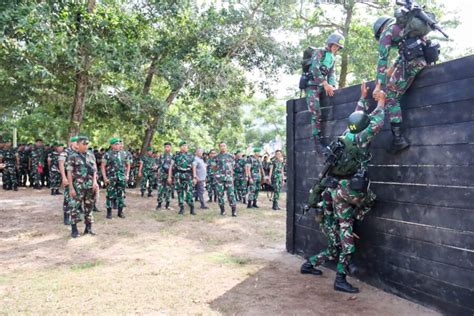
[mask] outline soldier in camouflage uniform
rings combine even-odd
[[[164,142],[164,153],[160,157],[158,163],[158,176],[157,174],[158,182],[157,207],[155,208],[158,210],[160,209],[164,199],[165,203],[165,208],[168,209],[170,204],[171,193],[172,187],[167,181],[170,168],[173,160],[172,147],[170,142]]]
[[[181,150],[172,158],[172,162],[168,174],[168,184],[172,184],[174,179],[175,188],[178,194],[179,214],[184,215],[184,201],[190,206],[190,214],[195,216],[193,193],[193,186],[196,182],[196,170],[193,165],[194,155],[188,153],[188,147],[186,142],[182,141],[179,145]],[[174,177],[172,176],[174,171]]]
[[[68,156],[67,163],[67,176],[69,189],[69,193],[72,199],[71,216],[71,235],[74,239],[80,235],[77,228],[77,223],[81,221],[81,209],[84,214],[85,228],[84,234],[96,235],[92,230],[93,217],[92,212],[96,196],[96,192],[99,188],[97,181],[97,167],[94,154],[87,150],[89,142],[88,138],[84,136],[79,136],[77,140],[77,146],[78,150],[73,152]]]
[[[402,115],[400,104],[400,100],[402,96],[409,88],[414,81],[416,76],[427,64],[423,54],[407,61],[403,56],[404,44],[406,39],[403,27],[396,23],[394,18],[383,16],[378,19],[374,24],[374,34],[379,43],[378,47],[379,53],[379,59],[377,65],[376,87],[373,92],[374,99],[377,99],[383,85],[386,85],[387,95],[386,94],[387,112],[390,120],[393,137],[392,145],[389,151],[393,153],[397,153],[411,146],[407,139],[401,133]],[[388,68],[389,56],[391,49],[399,50],[399,55],[392,67]]]
[[[245,170],[246,160],[242,158],[241,150],[240,150],[235,153],[234,177],[234,187],[236,192],[236,196],[237,200],[242,202],[242,203],[246,204],[247,186],[247,179],[245,175]]]
[[[147,189],[147,182],[148,184],[148,197],[151,197],[155,180],[155,176],[152,170],[153,166],[155,163],[155,158],[153,154],[153,147],[147,147],[147,154],[141,157],[139,165],[139,177],[141,177],[141,181],[140,185],[141,195],[143,198],[144,193]]]
[[[270,167],[269,176],[270,181],[273,188],[273,196],[272,203],[273,201],[272,210],[281,210],[278,203],[283,182],[284,172],[284,165],[283,158],[281,150],[275,150],[275,156],[271,163]]]
[[[139,163],[140,159],[139,154],[137,150],[131,150],[132,157],[132,161],[131,166],[130,175],[128,183],[128,187],[131,188],[135,188],[137,183],[138,174],[139,168]]]
[[[44,171],[45,152],[42,140],[38,138],[35,142],[35,145],[31,152],[29,163],[29,168],[31,171],[31,178],[35,189],[41,189],[42,184],[41,182],[41,178]]]
[[[257,204],[258,197],[264,173],[263,170],[262,163],[259,156],[261,149],[256,147],[253,151],[254,151],[254,155],[247,158],[246,167],[246,176],[249,183],[248,190],[248,199],[247,208],[259,208]]]
[[[216,156],[217,154],[215,150],[211,150],[209,153],[209,157],[207,161],[207,180],[206,182],[209,199],[208,203],[213,202],[213,197],[215,203],[217,200],[217,194],[216,183],[215,174],[217,169],[216,160]]]
[[[67,160],[70,155],[75,151],[77,151],[77,142],[78,136],[72,136],[69,141],[69,145],[60,155],[58,159],[58,164],[64,190],[63,194],[64,196],[63,205],[64,225],[70,225],[71,213],[71,209],[73,204],[72,199],[69,193],[69,188],[66,170],[67,166]]]
[[[324,90],[328,96],[333,96],[336,83],[335,66],[335,58],[339,49],[343,49],[344,41],[344,36],[333,32],[327,39],[325,48],[315,50],[311,58],[311,64],[309,68],[310,76],[306,90],[305,88],[306,102],[311,115],[312,135],[319,151],[324,151],[325,146],[324,145],[320,134],[321,130],[321,125],[320,118],[321,114],[320,105],[320,97]]]
[[[28,178],[28,153],[26,149],[24,144],[20,144],[19,148],[18,149],[19,160],[18,179],[18,186],[21,186],[26,187],[26,185]]]
[[[5,166],[3,170],[3,181],[5,190],[12,190],[17,191],[18,189],[17,176],[17,172],[19,160],[18,154],[16,148],[12,148],[12,143],[10,139],[5,139],[4,147],[0,154],[0,163],[3,163]]]
[[[228,201],[231,208],[233,217],[237,216],[236,209],[236,200],[234,186],[234,165],[235,163],[233,155],[227,152],[227,147],[226,143],[222,142],[219,145],[220,153],[216,157],[217,166],[217,170],[215,175],[217,186],[218,202],[220,209],[220,214],[223,215],[225,214],[225,209],[224,194],[226,191]]]
[[[106,206],[107,212],[106,219],[112,219],[112,209],[118,209],[118,217],[125,218],[123,211],[124,206],[126,185],[129,177],[131,160],[126,151],[121,150],[122,143],[121,139],[117,137],[114,137],[109,140],[111,147],[102,157],[101,169],[106,189]]]
[[[322,207],[324,214],[322,229],[328,239],[328,247],[305,262],[301,268],[301,272],[318,275],[323,272],[316,268],[326,260],[337,259],[337,271],[334,289],[340,291],[354,293],[360,291],[345,280],[348,272],[352,274],[356,272],[355,266],[351,261],[352,255],[355,251],[353,232],[353,220],[362,220],[366,214],[371,208],[375,199],[375,195],[369,188],[368,180],[354,181],[363,179],[359,176],[363,170],[367,170],[367,166],[370,159],[368,148],[375,136],[382,129],[384,121],[385,93],[379,92],[378,106],[370,115],[364,114],[368,111],[367,90],[364,83],[361,88],[362,94],[355,111],[348,119],[348,128],[338,140],[343,144],[343,152],[330,169],[327,177],[321,182],[330,183],[322,193]],[[364,183],[360,188],[357,184]]]
[[[63,194],[58,190],[61,185],[61,173],[59,169],[59,158],[64,149],[64,144],[55,144],[55,150],[48,155],[48,163],[49,175],[50,179],[49,180],[51,192],[51,195],[56,195]]]
[[[43,164],[44,168],[43,172],[41,176],[41,182],[44,187],[46,187],[50,188],[50,171],[48,161],[48,157],[49,157],[51,153],[55,151],[54,147],[54,143],[53,145],[47,144],[44,148],[44,162]]]

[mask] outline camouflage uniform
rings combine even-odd
[[[20,165],[19,166],[18,173],[19,185],[22,186],[26,186],[26,183],[28,179],[28,152],[23,148],[23,149],[18,151]]]
[[[129,187],[134,188],[136,187],[137,177],[138,179],[139,163],[139,158],[137,155],[133,154],[132,155],[132,160],[129,179],[128,184]]]
[[[170,153],[163,153],[159,159],[158,162],[159,173],[158,178],[158,188],[157,203],[160,204],[165,200],[166,205],[169,205],[171,194],[172,187],[167,181],[169,169],[174,156]]]
[[[126,168],[127,164],[130,164],[130,158],[126,151],[120,150],[115,151],[113,150],[109,150],[102,156],[102,161],[105,165],[107,179],[108,177],[109,182],[106,188],[106,209],[122,209],[125,205],[126,173]]]
[[[207,162],[207,180],[206,184],[209,197],[209,202],[212,202],[213,196],[215,202],[217,198],[217,191],[215,175],[217,171],[217,162],[216,157],[212,157],[214,158],[209,158]]]
[[[143,156],[142,156],[141,160],[143,164],[142,171],[142,177],[140,185],[140,189],[142,193],[143,194],[147,189],[147,181],[148,183],[148,195],[151,196],[151,195],[155,181],[155,176],[152,169],[153,169],[153,165],[155,164],[155,159],[154,157],[147,154]]]
[[[81,153],[73,150],[67,158],[67,171],[72,173],[73,185],[77,197],[71,199],[71,224],[76,224],[81,221],[80,213],[84,212],[84,220],[87,225],[93,223],[93,217],[92,213],[95,202],[96,195],[93,189],[94,177],[97,173],[97,167],[94,155],[92,152],[88,151]]]
[[[67,184],[64,188],[63,195],[64,195],[63,206],[64,220],[64,224],[69,224],[70,221],[71,211],[72,208],[74,203],[73,204],[72,198],[69,193],[69,187]],[[64,162],[64,171],[66,172],[68,164],[67,162],[68,158],[71,154],[75,152],[72,148],[68,147],[59,155],[58,160],[58,165],[60,160]]]
[[[234,179],[233,175],[234,169],[234,157],[229,153],[219,153],[216,157],[217,166],[217,170],[215,174],[217,192],[218,198],[218,202],[219,206],[223,207],[225,203],[224,202],[224,193],[227,192],[227,198],[231,207],[235,207],[236,203],[236,199],[234,189]]]
[[[394,65],[394,70],[387,83],[386,73],[389,59],[390,50],[393,48],[401,50],[400,46],[403,40],[403,31],[402,27],[395,23],[393,23],[385,28],[381,34],[379,41],[379,59],[377,65],[377,82],[387,86],[386,107],[391,123],[400,124],[402,121],[402,114],[400,104],[401,96],[406,92],[413,82],[416,76],[426,65],[424,57],[418,57],[410,61],[403,61],[401,57],[403,53],[401,51]]]
[[[193,182],[192,166],[194,159],[194,155],[186,152],[179,152],[173,157],[172,157],[174,173],[174,180],[175,188],[177,192],[178,196],[178,203],[181,209],[184,205],[185,200],[189,206],[194,207],[193,190]]]
[[[273,202],[277,202],[279,201],[283,180],[283,173],[282,175],[283,167],[283,160],[273,159],[271,163],[272,167],[272,176],[271,181],[273,189]]]
[[[36,147],[31,151],[31,177],[33,184],[33,186],[37,188],[41,187],[42,183],[41,182],[42,174],[44,173],[44,169],[45,151],[43,147],[38,147],[34,146]]]
[[[54,150],[48,156],[48,160],[50,161],[49,176],[50,189],[53,190],[58,190],[61,185],[61,176],[59,168],[59,160],[60,154],[58,151]]]
[[[312,61],[309,69],[312,76],[308,83],[308,86],[305,91],[307,107],[311,114],[312,136],[315,138],[319,136],[321,129],[321,125],[320,118],[321,114],[320,105],[320,96],[324,89],[322,83],[325,79],[329,85],[335,86],[336,79],[334,63],[335,63],[335,57],[328,48],[316,49],[312,57]],[[326,76],[322,73],[320,69],[322,65],[326,66],[328,73]]]
[[[17,172],[17,158],[18,154],[16,148],[11,147],[3,150],[0,154],[1,159],[5,163],[5,167],[3,170],[3,182],[6,189],[10,190],[12,189],[17,190],[18,183]]]
[[[236,196],[237,200],[242,201],[245,203],[245,199],[247,192],[247,180],[245,176],[245,170],[246,160],[242,158],[240,158],[235,161],[234,170],[234,185],[236,193]]]
[[[253,181],[249,183],[248,190],[248,202],[253,201],[257,201],[261,186],[261,177],[262,163],[259,159],[254,156],[248,156],[246,165],[251,167],[250,168],[251,178]]]

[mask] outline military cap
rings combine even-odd
[[[65,147],[65,144],[63,143],[58,143],[60,142],[56,143],[56,145],[54,146],[59,147]]]
[[[183,140],[183,142],[182,140],[179,144],[180,147],[187,144],[187,142]]]
[[[153,148],[150,146],[149,146],[145,149],[148,151],[153,151]]]
[[[68,140],[71,142],[77,142],[78,138],[78,136],[76,135],[74,136],[73,136]]]
[[[241,153],[241,150],[237,150],[235,153],[236,156],[238,154]]]
[[[254,153],[256,153],[259,152],[257,153],[261,152],[261,148],[259,147],[254,147],[253,150]]]
[[[80,136],[78,136],[77,142],[88,142],[89,140],[90,139],[86,136],[82,135]]]
[[[112,145],[118,143],[123,141],[119,138],[117,137],[113,137],[109,140],[109,144]]]

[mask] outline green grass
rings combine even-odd
[[[251,258],[245,256],[241,256],[216,252],[209,254],[209,259],[216,262],[223,264],[240,265],[245,265],[253,263]]]
[[[96,261],[80,263],[79,264],[75,264],[70,267],[72,271],[78,272],[84,270],[94,268],[103,265],[103,262],[99,260],[96,260]]]

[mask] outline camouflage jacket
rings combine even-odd
[[[208,159],[207,164],[207,175],[211,177],[212,177],[216,174],[217,170],[217,155],[216,157],[210,158]]]
[[[312,76],[311,81],[309,79],[308,86],[322,86],[322,83],[325,79],[329,84],[334,86],[336,84],[335,63],[335,57],[329,49],[325,48],[316,49],[313,54],[311,64],[309,70]],[[321,65],[325,65],[328,69],[328,73],[325,77],[322,73],[320,69]]]
[[[3,149],[1,153],[0,152],[0,157],[1,157],[3,162],[4,162],[6,167],[13,168],[11,167],[15,168],[16,166],[16,157],[18,156],[17,149],[12,147],[8,149]]]
[[[28,166],[28,158],[29,160],[28,152],[25,150],[19,150],[18,153],[19,157],[20,165],[21,166],[25,168]]]
[[[67,147],[60,155],[59,154],[58,161],[64,161],[64,170],[67,170],[67,160],[70,155],[74,152],[75,152],[71,147]]]
[[[48,160],[50,160],[50,169],[48,170],[55,172],[59,172],[59,161],[60,153],[56,151],[54,151],[48,154]]]
[[[260,159],[259,159],[254,156],[249,156],[247,159],[246,166],[250,166],[250,170],[251,176],[253,179],[254,180],[260,180],[261,178],[262,163]]]
[[[158,160],[158,169],[160,173],[160,175],[166,175],[166,177],[167,177],[171,163],[173,159],[173,155],[170,153],[163,153]]]
[[[31,152],[31,157],[32,165],[36,165],[35,166],[39,165],[43,165],[45,160],[45,152],[44,147],[35,147]]]
[[[194,155],[189,153],[177,152],[172,159],[173,163],[173,171],[175,172],[175,176],[178,177],[182,178],[187,177],[192,178],[192,166],[194,159]]]
[[[388,67],[390,50],[394,48],[398,49],[403,39],[402,34],[403,28],[395,23],[394,23],[385,28],[385,29],[381,34],[379,41],[378,47],[379,57],[377,65],[377,71],[376,80],[382,84],[386,84],[386,72]]]
[[[245,178],[245,170],[246,160],[242,158],[240,158],[236,160],[234,166],[234,176],[236,179],[240,179]]]
[[[88,150],[86,153],[81,153],[76,151],[72,151],[72,153],[68,156],[67,161],[67,171],[71,172],[74,186],[76,190],[79,189],[91,189],[93,186],[94,176],[97,172],[97,167],[94,154]]]
[[[229,153],[219,153],[216,157],[216,161],[217,169],[215,175],[216,179],[222,181],[233,181],[234,166],[235,162],[234,160],[234,156]]]
[[[143,164],[142,171],[144,173],[148,173],[152,172],[153,166],[154,165],[156,160],[153,156],[149,156],[147,153],[146,155],[142,156],[140,160]]]
[[[112,179],[125,180],[126,172],[126,168],[127,164],[130,164],[130,160],[129,156],[126,151],[121,150],[115,151],[109,149],[102,157],[102,162],[105,163],[106,173],[107,178]]]
[[[272,180],[275,179],[281,180],[283,176],[283,164],[284,164],[283,160],[274,159],[271,161],[272,171]]]

